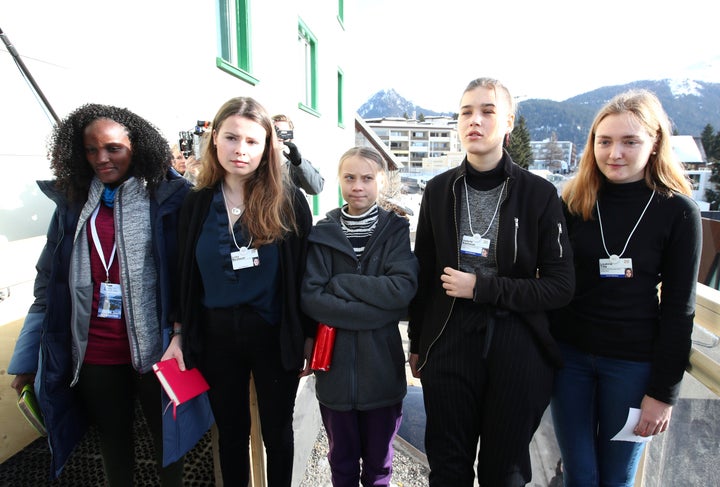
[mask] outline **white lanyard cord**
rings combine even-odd
[[[98,214],[99,210],[99,204],[94,211],[91,218],[91,231],[94,245],[98,254],[102,264],[106,272],[106,282],[110,282],[109,275],[109,270],[113,263],[116,252],[116,241],[113,241],[113,246],[110,258],[108,263],[106,264],[102,247],[97,231],[96,226],[96,218]]]
[[[235,237],[233,229],[233,225],[231,215],[228,206],[224,191],[224,184],[225,183],[221,182],[221,190],[225,204],[226,212],[228,217],[229,227],[229,232],[233,240],[234,244],[238,251],[241,251],[242,249],[238,244]],[[253,238],[251,236],[247,245],[245,248],[250,248],[252,243]],[[239,218],[241,218],[244,212],[244,208],[240,213]]]
[[[652,201],[655,194],[655,190],[654,189],[638,220],[630,233],[622,250],[618,257],[622,257],[636,228],[637,228],[645,213]],[[596,200],[596,207],[598,215],[598,219],[603,246],[608,257],[612,257],[607,248],[604,236],[601,216],[599,206],[599,202],[600,201]]]
[[[501,189],[493,216],[486,230],[479,236],[483,237],[487,234],[491,227],[497,215],[507,181],[505,180]],[[471,234],[475,234],[472,227],[471,213],[470,209],[468,193],[467,178],[464,178],[465,191],[467,211],[468,213],[468,220]]]

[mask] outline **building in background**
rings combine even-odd
[[[460,146],[457,131],[457,121],[448,116],[426,116],[423,121],[412,119],[388,117],[376,119],[366,119],[365,123],[374,130],[378,137],[387,145],[398,161],[405,165],[405,173],[422,172],[423,159],[439,157],[452,152],[458,152]]]
[[[547,170],[553,173],[567,174],[573,171],[577,163],[576,147],[574,143],[569,141],[559,141],[552,138],[541,141],[531,141],[530,145],[533,152],[533,163],[529,169]]]

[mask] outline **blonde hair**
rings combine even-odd
[[[594,152],[595,136],[598,126],[607,116],[628,113],[654,138],[655,146],[645,168],[645,182],[649,188],[669,197],[675,192],[690,196],[692,187],[681,163],[677,158],[671,146],[671,122],[655,94],[647,90],[630,90],[614,96],[597,114],[589,132],[584,152],[581,158],[577,175],[566,184],[562,192],[562,197],[571,213],[582,216],[583,220],[590,220],[600,190],[605,183],[605,179],[597,164]]]
[[[258,246],[281,239],[288,231],[297,231],[292,202],[293,187],[286,176],[280,158],[280,153],[276,149],[276,136],[273,123],[263,106],[251,97],[237,97],[229,100],[220,108],[212,122],[213,130],[216,134],[226,119],[232,116],[240,116],[256,122],[264,128],[266,132],[263,155],[257,169],[244,183],[245,205],[246,209],[241,218],[249,235]],[[217,149],[211,139],[204,146],[201,159],[202,167],[198,175],[195,189],[212,188],[216,187],[224,177],[226,172],[218,160]]]
[[[387,164],[385,160],[378,151],[371,147],[365,146],[356,146],[346,151],[341,157],[338,166],[338,176],[340,173],[344,161],[351,157],[357,156],[374,162],[379,172],[384,174],[387,173]]]
[[[497,97],[498,92],[502,93],[508,103],[510,115],[515,116],[517,109],[517,103],[511,95],[509,89],[497,79],[486,77],[482,77],[473,80],[468,84],[463,93],[463,95],[469,91],[473,90],[480,87],[494,91]]]

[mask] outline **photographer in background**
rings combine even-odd
[[[307,194],[314,195],[319,194],[322,190],[324,186],[324,179],[317,169],[313,167],[309,160],[303,159],[297,147],[293,142],[293,134],[294,126],[291,120],[285,115],[281,114],[276,114],[272,118],[278,137],[278,148],[282,153],[285,158],[285,163],[294,184],[304,190]],[[285,151],[289,148],[289,152]]]

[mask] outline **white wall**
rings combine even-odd
[[[40,0],[31,2],[4,2],[0,9],[0,27],[15,47],[52,106],[61,118],[83,103],[96,102],[128,107],[157,125],[172,144],[181,130],[191,130],[198,119],[211,119],[223,101],[235,96],[252,96],[262,103],[270,113],[284,112],[295,121],[296,141],[301,151],[326,177],[326,188],[320,197],[321,214],[337,205],[335,169],[339,155],[354,144],[354,100],[345,102],[345,129],[337,127],[336,84],[338,66],[345,72],[346,94],[352,91],[351,43],[347,23],[344,30],[336,18],[337,2],[333,0],[283,0],[251,2],[253,75],[260,80],[256,87],[215,67],[217,44],[215,2],[210,0],[182,0],[109,2],[94,0],[51,1]],[[5,173],[23,166],[22,176],[31,180],[49,177],[45,155],[45,142],[52,126],[10,55],[0,50],[0,167]],[[300,93],[300,65],[297,56],[297,21],[299,15],[318,39],[319,85],[319,118],[297,109]],[[0,209],[17,200],[17,181],[1,178]],[[353,11],[346,1],[346,15]]]

